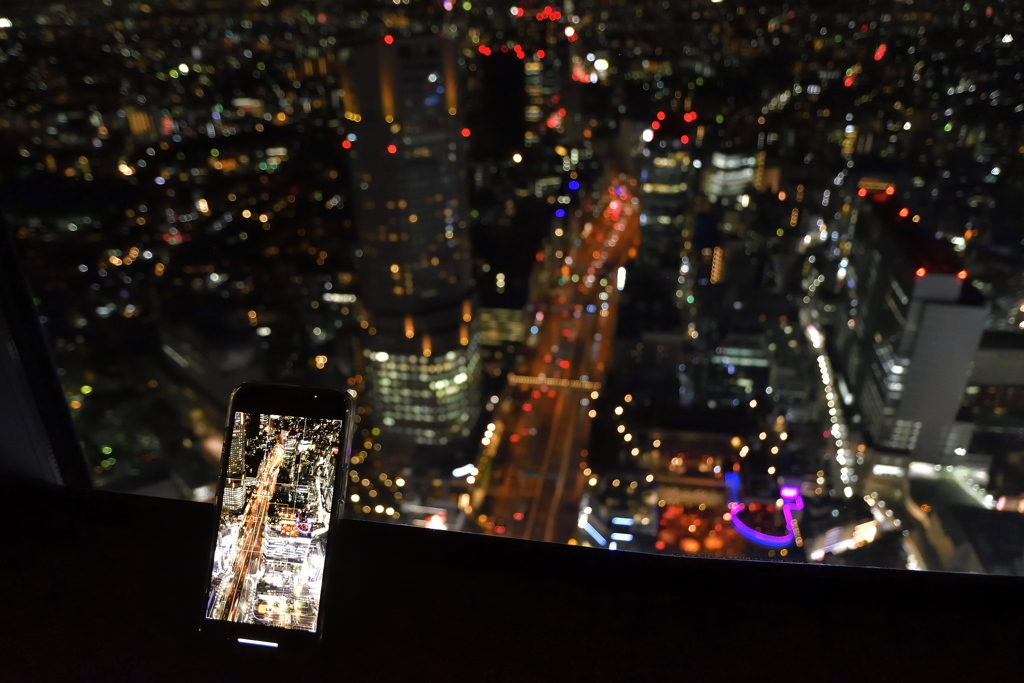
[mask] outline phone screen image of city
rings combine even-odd
[[[211,587],[207,605],[207,618],[296,630],[315,631],[317,626],[325,556],[334,492],[335,470],[343,432],[342,419],[321,419],[238,412],[234,414],[224,490],[222,494],[218,537],[213,559]]]

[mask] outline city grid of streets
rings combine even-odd
[[[340,446],[341,421],[262,415],[253,420],[247,413],[235,414],[228,463],[228,474],[223,492],[219,535],[215,557],[207,617],[214,619],[312,631],[316,629],[322,579],[326,534],[329,528],[333,498],[333,477]]]

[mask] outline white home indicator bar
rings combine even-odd
[[[266,647],[277,648],[278,644],[274,642],[264,641],[242,638],[237,638],[238,642],[242,644],[256,645]]]

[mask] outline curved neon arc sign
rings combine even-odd
[[[739,485],[739,476],[733,472],[725,475],[725,482],[730,494],[730,520],[737,532],[747,540],[762,546],[772,548],[785,548],[795,540],[794,524],[792,514],[792,510],[802,510],[804,505],[798,489],[788,486],[782,488],[780,492],[783,499],[782,509],[786,525],[786,533],[782,535],[767,534],[751,527],[739,519],[738,515],[746,506],[737,501]]]
[[[745,508],[744,504],[736,503],[730,510],[732,523],[737,532],[743,537],[750,541],[763,546],[773,548],[784,548],[791,544],[795,538],[792,528],[792,517],[788,504],[783,504],[783,511],[786,521],[786,533],[782,536],[767,534],[751,527],[739,519],[737,514]]]

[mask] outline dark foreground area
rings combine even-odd
[[[977,680],[1017,676],[1022,667],[1020,607],[1024,582],[1010,578],[651,556],[345,520],[337,538],[345,555],[328,602],[330,627],[319,653],[300,657],[281,652],[221,651],[199,640],[195,617],[202,598],[206,529],[215,522],[213,506],[105,492],[9,485],[8,524],[2,563],[4,635],[0,640],[0,680],[79,680],[118,681],[365,680]]]

